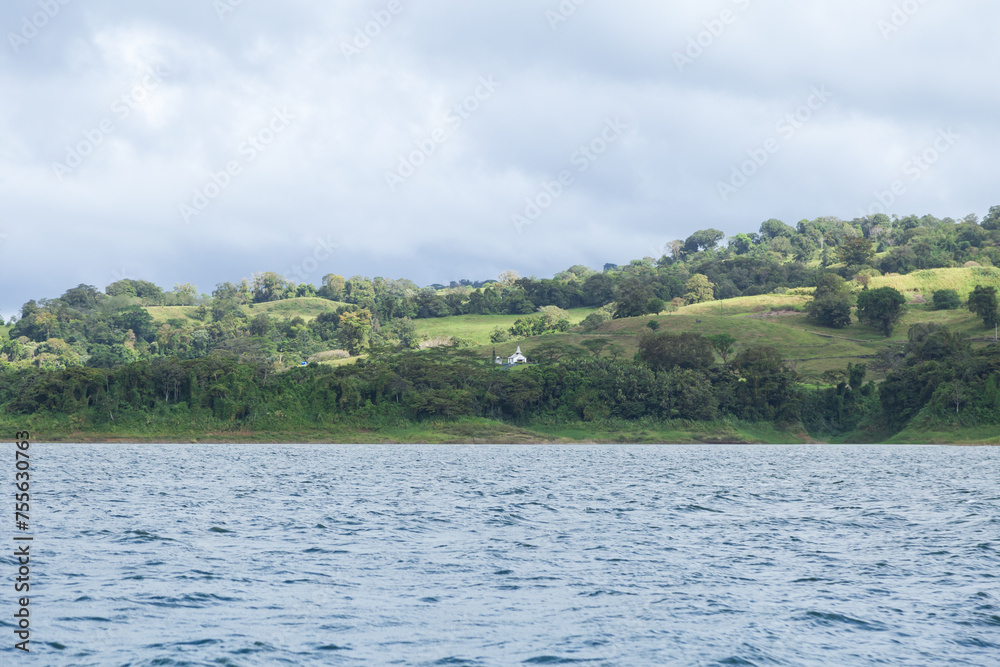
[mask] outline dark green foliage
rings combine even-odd
[[[989,210],[989,212],[985,218],[981,221],[980,226],[985,230],[995,231],[1000,229],[1000,206],[992,206]]]
[[[734,346],[737,340],[728,334],[707,335],[707,338],[711,343],[716,352],[722,357],[724,364],[728,362],[728,356],[733,352]]]
[[[644,284],[638,278],[630,278],[622,283],[619,287],[616,307],[613,314],[613,318],[621,318],[642,316],[650,312],[649,307],[658,305],[654,302],[654,294],[650,287]],[[662,310],[662,300],[659,304]]]
[[[903,309],[906,299],[900,292],[890,287],[883,287],[878,289],[862,291],[857,300],[858,306],[858,317],[860,321],[882,331],[886,337],[890,336],[894,327],[902,317]]]
[[[1000,312],[998,312],[998,303],[997,299],[996,288],[992,287],[977,285],[969,296],[968,303],[968,308],[977,315],[982,318],[986,327],[995,327],[1000,319]]]
[[[730,409],[740,418],[752,421],[763,420],[783,423],[795,420],[799,413],[799,399],[798,376],[794,371],[786,367],[784,358],[777,349],[766,346],[756,346],[741,352],[729,366],[739,379],[734,385],[733,400]]]
[[[640,337],[636,359],[644,363],[654,370],[670,370],[676,367],[684,369],[706,369],[714,363],[713,346],[710,340],[696,333],[687,333],[673,334],[666,332],[644,333]]]
[[[874,256],[875,252],[871,240],[864,238],[858,237],[845,240],[840,245],[837,250],[839,260],[846,265],[867,265]]]
[[[714,249],[721,240],[725,237],[725,233],[719,230],[710,228],[705,230],[699,230],[686,239],[682,249],[684,253],[689,254],[707,250]]]
[[[796,229],[787,225],[780,221],[772,218],[761,224],[759,231],[760,237],[768,239],[774,239],[780,236],[791,238],[795,235]]]
[[[155,339],[155,333],[153,325],[153,318],[144,308],[137,306],[131,306],[121,310],[120,312],[111,319],[116,328],[123,330],[131,330],[136,337],[151,341]]]
[[[932,299],[935,310],[950,310],[959,308],[961,305],[961,299],[957,291],[948,289],[942,290],[934,290]]]
[[[854,301],[854,297],[844,279],[834,273],[825,273],[819,277],[813,301],[806,305],[806,313],[820,325],[838,328],[847,327],[851,322],[851,311]]]
[[[879,392],[884,421],[892,428],[901,428],[919,416],[926,423],[976,425],[1000,424],[1000,346],[991,345],[983,349],[973,350],[961,336],[937,325],[925,324],[911,327],[906,359],[902,367],[888,375]]]

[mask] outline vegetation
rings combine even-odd
[[[319,285],[297,284],[269,271],[235,283],[222,282],[207,296],[188,283],[167,290],[147,281],[123,279],[103,289],[80,284],[57,298],[31,300],[0,331],[0,422],[37,424],[64,437],[127,437],[155,433],[172,440],[216,433],[219,438],[445,441],[617,440],[880,440],[960,429],[969,435],[987,433],[999,414],[1000,351],[986,339],[1000,318],[996,296],[1000,279],[1000,207],[993,207],[981,225],[974,215],[959,220],[876,215],[848,221],[825,217],[791,226],[772,219],[727,241],[720,230],[706,229],[667,244],[668,254],[596,270],[578,265],[542,280],[506,272],[496,279],[419,287],[410,281],[328,274]],[[511,352],[516,343],[534,363],[514,369],[499,368],[492,360]]]

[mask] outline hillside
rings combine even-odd
[[[1000,269],[951,268],[922,271],[910,276],[890,276],[872,279],[870,287],[892,286],[905,292],[908,302],[903,319],[889,338],[868,326],[858,323],[854,308],[852,326],[840,329],[819,326],[807,318],[802,309],[812,298],[804,294],[763,295],[730,299],[685,306],[670,313],[612,320],[588,334],[576,329],[566,333],[518,339],[494,346],[483,344],[476,350],[486,355],[495,346],[501,355],[519,345],[529,357],[537,347],[553,342],[576,347],[586,340],[604,338],[624,348],[623,358],[631,358],[638,350],[638,334],[649,330],[647,324],[652,321],[659,322],[660,331],[699,333],[705,335],[728,334],[737,339],[736,351],[754,345],[770,345],[782,351],[807,383],[825,384],[820,377],[825,370],[844,370],[848,363],[864,363],[879,350],[889,345],[901,346],[906,340],[909,326],[921,322],[931,322],[947,326],[969,338],[992,338],[993,331],[985,328],[981,319],[965,309],[934,311],[931,301],[934,289],[954,289],[967,296],[975,284],[1000,284]],[[435,322],[438,333],[448,332],[451,317]],[[879,380],[884,376],[874,370],[869,376]]]
[[[278,319],[292,319],[300,317],[307,322],[316,318],[319,314],[335,312],[337,308],[348,304],[317,297],[296,297],[279,301],[241,305],[241,310],[249,317],[263,313]],[[196,316],[199,306],[146,306],[146,310],[153,318],[154,323],[158,325],[174,320],[180,320],[186,326],[197,326],[203,323],[203,318]]]
[[[590,432],[610,441],[719,441],[723,439],[884,441],[896,438],[989,442],[1000,419],[1000,346],[990,345],[1000,274],[1000,206],[979,224],[974,215],[958,221],[927,217],[802,220],[794,227],[768,219],[758,233],[736,234],[722,247],[723,232],[708,228],[666,245],[667,254],[594,269],[578,264],[545,279],[504,271],[496,279],[420,287],[405,278],[325,275],[320,286],[295,283],[274,272],[256,272],[250,280],[219,283],[209,296],[186,282],[169,291],[145,280],[121,279],[102,289],[81,284],[56,297],[29,301],[0,331],[0,403],[9,416],[41,415],[43,423],[79,425],[88,433],[150,433],[154,424],[176,434],[247,432],[252,440],[276,433],[333,433],[342,441],[451,437],[450,423],[468,423],[468,440],[515,437],[510,427],[577,441]],[[491,362],[519,347],[532,362],[507,372]],[[858,323],[860,313],[880,328]],[[419,435],[430,422],[436,435]]]

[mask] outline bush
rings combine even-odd
[[[933,292],[933,304],[935,310],[950,310],[959,308],[961,305],[961,299],[956,290],[947,289],[942,290],[937,290]]]
[[[589,332],[594,330],[612,319],[610,315],[605,310],[600,310],[590,314],[582,321],[580,325],[583,330]]]
[[[508,330],[502,329],[501,327],[497,327],[493,329],[490,335],[491,342],[496,343],[500,343],[508,341],[510,338],[510,334]]]

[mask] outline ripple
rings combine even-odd
[[[38,508],[39,575],[54,642],[37,644],[38,664],[402,664],[644,664],[745,665],[996,664],[1000,614],[996,605],[998,497],[995,478],[982,471],[1000,469],[1000,450],[849,446],[688,446],[463,447],[266,445],[57,445],[42,445],[36,474],[48,487]],[[9,634],[12,618],[0,622]]]

